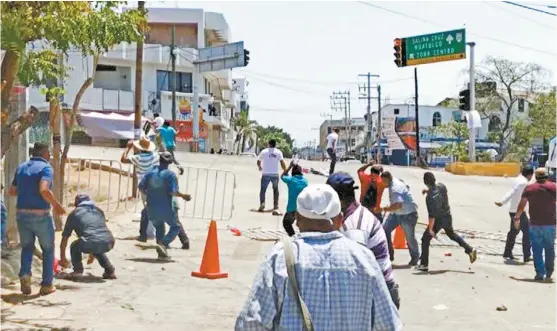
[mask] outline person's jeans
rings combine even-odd
[[[530,225],[529,229],[530,233],[530,237],[532,245],[533,259],[536,273],[538,276],[551,275],[554,270],[554,266],[555,254],[554,243],[556,235],[556,225]],[[545,254],[545,262],[543,256]]]
[[[110,274],[114,272],[114,268],[106,255],[107,252],[111,250],[114,246],[114,241],[107,243],[97,243],[85,242],[81,239],[77,239],[71,244],[70,249],[71,259],[73,267],[74,272],[79,273],[83,273],[82,254],[92,254],[97,260],[106,273]]]
[[[295,221],[295,213],[297,212],[286,212],[283,219],[283,226],[286,232],[289,236],[291,236],[295,235],[295,231],[293,227],[293,225]]]
[[[400,304],[399,285],[394,282],[387,282],[387,287],[388,289],[393,302],[397,309],[400,309]]]
[[[335,167],[337,160],[336,154],[332,148],[327,148],[327,154],[329,155],[330,161],[330,166],[329,175],[331,175],[334,173]]]
[[[189,242],[188,236],[187,235],[182,224],[179,219],[176,215],[176,221],[177,223],[180,227],[180,231],[178,235],[180,242],[184,245]],[[149,223],[148,219],[144,222],[142,216],[142,221],[140,225],[140,239],[147,238],[146,234]],[[163,228],[159,231],[155,230],[155,234],[157,243],[162,243],[162,241],[164,237],[166,229],[165,230],[165,225],[163,222],[162,227]],[[141,233],[145,233],[145,237],[141,237]],[[146,210],[145,213],[147,213]],[[177,211],[176,214],[177,215]]]
[[[392,214],[391,212],[383,224],[383,227],[386,234],[389,252],[391,260],[394,260],[394,251],[392,243],[391,235],[398,225],[401,225],[407,242],[412,262],[418,261],[420,255],[419,250],[419,246],[415,236],[415,228],[417,223],[418,217],[417,211],[416,212],[404,215]]]
[[[260,204],[263,205],[265,204],[265,199],[266,191],[268,187],[269,183],[272,183],[273,193],[273,198],[274,208],[278,208],[279,196],[279,190],[278,185],[279,179],[278,175],[264,174],[263,174],[261,178],[260,195]]]
[[[21,255],[21,265],[19,277],[27,276],[31,276],[33,258],[35,247],[35,239],[38,239],[42,252],[42,286],[52,286],[53,278],[55,231],[52,215],[48,213],[44,215],[39,215],[32,213],[18,211],[16,217],[22,250]]]
[[[152,221],[151,223],[148,216],[147,206],[146,195],[147,194],[141,193],[142,202],[143,204],[143,208],[141,212],[140,226],[139,235],[139,240],[144,241],[153,237],[153,228],[149,229],[151,224],[151,227],[153,227]]]
[[[506,243],[504,252],[503,257],[509,257],[513,255],[512,253],[514,245],[515,245],[516,237],[521,230],[522,232],[522,244],[524,259],[530,258],[531,254],[531,248],[529,232],[529,221],[527,215],[523,212],[520,218],[520,228],[518,231],[514,226],[514,218],[517,213],[509,213],[511,220],[510,225],[510,229],[507,235]]]
[[[174,217],[170,217],[170,219],[164,220],[152,220],[154,227],[155,225],[157,242],[158,243],[166,247],[168,247],[173,240],[178,236],[183,228],[178,222],[177,214],[174,214]],[[165,224],[169,225],[168,233],[165,234]]]
[[[435,220],[433,228],[434,233],[437,234],[442,228],[446,234],[449,238],[457,243],[465,249],[466,254],[472,253],[473,249],[470,245],[466,243],[464,239],[455,233],[452,224],[452,219],[451,215],[446,217]],[[428,266],[429,264],[429,251],[430,243],[433,238],[429,232],[427,227],[422,237],[422,254],[420,259],[421,265]]]

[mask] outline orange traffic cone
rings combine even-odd
[[[216,222],[213,219],[210,224],[205,248],[201,265],[199,272],[193,271],[191,274],[192,276],[201,278],[214,279],[227,278],[229,273],[221,273],[220,268],[218,242]]]
[[[407,248],[404,233],[400,225],[396,228],[393,243],[393,248],[396,249],[405,249]]]

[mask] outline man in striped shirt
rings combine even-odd
[[[335,223],[337,229],[348,237],[357,241],[369,248],[373,253],[382,271],[393,302],[397,308],[401,307],[398,286],[395,281],[394,274],[389,256],[387,240],[383,227],[378,218],[366,208],[359,203],[356,198],[355,191],[358,187],[354,185],[354,179],[347,173],[339,172],[332,175],[328,178],[327,183],[336,191],[340,198],[343,215],[343,221]]]

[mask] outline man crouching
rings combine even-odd
[[[68,261],[66,257],[66,250],[69,239],[74,229],[78,238],[71,245],[70,249],[73,272],[70,277],[81,277],[83,273],[82,253],[88,253],[93,255],[104,269],[103,279],[116,279],[115,270],[105,254],[114,247],[115,241],[112,234],[106,224],[106,219],[103,211],[97,207],[87,194],[78,194],[75,199],[75,204],[76,208],[68,216],[62,235],[62,240],[60,245],[61,259],[61,264],[64,268],[68,266]]]

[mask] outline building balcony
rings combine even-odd
[[[143,61],[145,63],[163,64],[167,66],[171,59],[169,46],[163,46],[159,44],[144,44]],[[128,43],[123,43],[114,47],[104,54],[100,63],[106,63],[112,60],[120,61],[123,60],[133,62],[135,65],[136,55],[136,43],[126,44]],[[176,58],[176,66],[191,68],[193,67],[192,63],[195,57],[197,57],[197,50],[190,48],[180,48],[178,51],[178,55]]]
[[[226,91],[231,92],[233,85],[232,74],[232,70],[223,70],[219,71],[211,72],[204,74],[205,78],[213,84],[217,86],[217,90]],[[230,99],[230,95],[228,94],[228,100]]]
[[[220,101],[214,101],[209,109],[204,113],[203,117],[206,123],[210,125],[219,126],[226,131],[230,129],[230,121],[229,110],[224,107]]]

